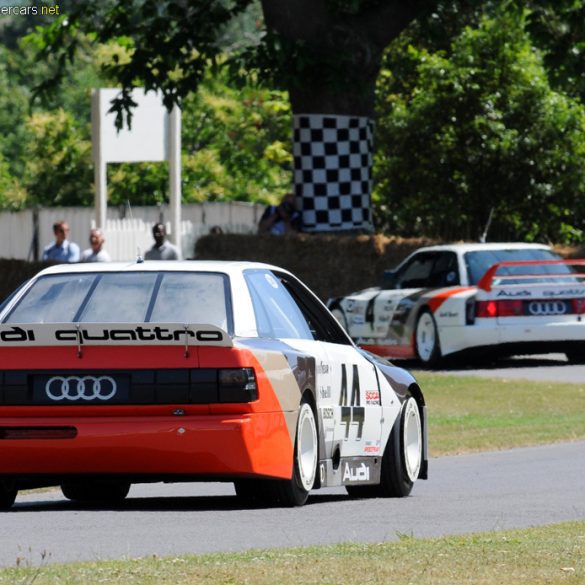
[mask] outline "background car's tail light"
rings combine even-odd
[[[585,312],[585,299],[581,298],[577,298],[579,299],[573,299],[571,300],[571,304],[572,312],[575,314],[584,314]]]
[[[478,301],[476,304],[476,317],[481,318],[507,317],[514,316],[520,316],[524,315],[524,308],[522,300],[505,300],[497,301],[491,300],[489,301]]]
[[[235,369],[220,369],[218,373],[219,389],[219,402],[226,403],[251,402],[257,399],[257,385],[253,368],[237,368]]]
[[[476,317],[481,318],[490,318],[497,317],[497,301],[478,301],[475,306],[476,308]]]

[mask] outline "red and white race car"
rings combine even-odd
[[[379,355],[395,358],[417,358],[426,365],[437,366],[443,358],[469,350],[483,354],[503,354],[564,352],[571,362],[585,362],[585,273],[585,260],[563,260],[547,246],[535,244],[496,243],[490,244],[455,244],[421,248],[411,255],[394,270],[385,273],[383,287],[371,288],[342,297],[328,299],[328,307],[356,343],[363,348]]]
[[[215,480],[234,482],[238,496],[270,504],[302,505],[313,487],[342,486],[357,496],[408,496],[417,478],[427,478],[426,411],[424,396],[410,373],[356,347],[320,300],[290,273],[270,265],[240,262],[138,262],[129,264],[108,263],[53,266],[41,272],[0,306],[0,509],[12,506],[18,489],[59,484],[67,498],[78,501],[110,502],[124,499],[134,482]]]

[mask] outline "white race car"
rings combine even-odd
[[[407,258],[394,270],[385,273],[382,287],[370,288],[342,297],[328,299],[328,307],[356,343],[363,348],[379,355],[395,358],[416,358],[428,366],[437,366],[443,358],[469,350],[484,354],[503,354],[564,352],[571,362],[585,362],[585,275],[578,270],[585,268],[585,260],[563,260],[547,246],[538,244],[496,243],[490,244],[455,244],[421,248]]]
[[[10,508],[19,489],[60,484],[64,495],[73,501],[114,502],[125,498],[132,483],[159,481],[232,481],[243,499],[288,506],[303,505],[313,487],[343,486],[354,496],[408,496],[417,478],[427,478],[426,411],[424,396],[411,374],[355,346],[322,302],[291,274],[274,266],[245,262],[146,262],[127,263],[93,263],[54,266],[41,272],[0,305],[0,508]]]

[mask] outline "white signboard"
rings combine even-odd
[[[168,138],[169,116],[167,109],[163,106],[161,97],[158,93],[152,92],[145,93],[141,87],[133,91],[132,98],[138,105],[132,111],[131,130],[126,125],[118,132],[115,126],[115,112],[109,112],[112,100],[121,92],[117,89],[101,89],[97,91],[95,99],[99,100],[98,106],[99,116],[99,131],[100,137],[99,144],[101,159],[105,162],[127,162],[160,161],[168,160]]]
[[[135,88],[132,93],[132,99],[137,105],[132,111],[131,129],[125,127],[118,131],[115,125],[115,113],[110,112],[112,100],[120,93],[120,89],[97,89],[92,92],[92,136],[96,195],[95,202],[97,227],[105,228],[107,204],[107,163],[169,161],[170,207],[171,238],[180,249],[181,229],[181,118],[180,111],[176,106],[169,115],[163,104],[161,94],[152,91],[147,93],[141,88]]]

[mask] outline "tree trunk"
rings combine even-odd
[[[277,33],[296,47],[287,66],[289,95],[294,116],[293,152],[295,164],[294,181],[296,194],[302,206],[304,232],[333,231],[371,231],[373,227],[371,209],[373,142],[373,125],[375,86],[384,49],[414,18],[418,9],[418,2],[362,0],[362,6],[369,4],[371,8],[354,10],[334,8],[334,4],[343,5],[340,0],[261,0],[268,29]]]

